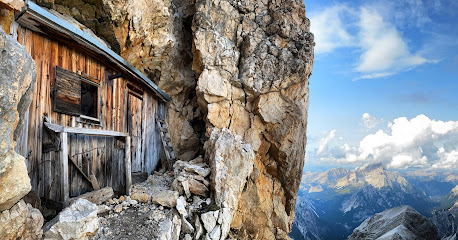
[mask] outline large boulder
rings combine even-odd
[[[98,209],[97,205],[94,204],[85,199],[78,199],[71,205],[58,214],[58,216],[43,226],[44,234],[44,239],[61,240],[73,239],[76,240],[87,240],[96,234],[99,229],[99,223],[97,215]]]
[[[0,168],[0,211],[10,208],[31,190],[31,186],[24,158],[13,151],[15,147],[15,139],[19,136],[24,120],[24,115],[31,101],[31,97],[36,76],[36,70],[35,63],[24,47],[13,38],[0,29],[0,68]]]
[[[33,208],[30,204],[26,204],[25,202],[21,200],[10,209],[0,213],[0,239],[23,239],[28,240],[41,239],[42,235],[43,217],[38,209]]]
[[[405,205],[385,210],[367,219],[359,226],[358,226],[348,238],[348,240],[373,239],[396,240],[436,240],[440,239],[437,228],[431,221],[427,219],[410,206]]]
[[[250,145],[243,142],[241,137],[233,134],[227,129],[220,129],[214,128],[208,141],[205,146],[207,153],[206,158],[210,165],[211,173],[210,177],[215,203],[224,210],[229,212],[221,227],[222,232],[221,239],[225,239],[229,231],[232,218],[237,207],[238,201],[245,185],[248,177],[253,171],[254,159],[255,155]],[[204,214],[201,219],[204,220]]]
[[[176,191],[171,190],[172,181],[174,177],[167,173],[164,174],[155,174],[148,177],[147,181],[133,185],[131,199],[144,203],[152,202],[152,203],[161,205],[166,207],[173,208],[177,205],[177,201],[180,194]]]
[[[19,155],[13,151],[9,151],[8,154],[4,154],[0,160],[0,164],[4,164],[5,168],[0,168],[0,211],[8,209],[12,206],[28,193],[31,189],[30,179],[29,179],[24,157]]]
[[[254,159],[255,155],[250,145],[243,142],[241,137],[233,134],[227,129],[220,130],[216,128],[214,128],[208,141],[205,146],[207,153],[207,159],[210,165],[211,173],[211,184],[216,204],[221,207],[235,209],[239,198],[248,177],[253,172]]]

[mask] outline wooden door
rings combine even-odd
[[[143,172],[142,146],[142,112],[143,100],[138,96],[129,92],[128,97],[128,132],[131,137],[131,168],[132,172]]]

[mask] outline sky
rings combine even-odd
[[[356,168],[372,163],[383,163],[386,169],[403,170],[445,170],[458,172],[458,0],[372,0],[349,1],[305,0],[307,16],[311,21],[311,30],[315,37],[315,57],[312,75],[310,79],[310,102],[308,120],[306,156],[304,171],[321,171],[335,167]]]

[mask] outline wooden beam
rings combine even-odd
[[[110,80],[118,78],[122,78],[123,77],[122,73],[115,73],[117,74],[107,75],[107,79]]]
[[[60,134],[61,142],[60,157],[61,163],[60,161],[61,185],[61,191],[64,207],[64,208],[68,206],[69,204],[69,191],[68,170],[68,134],[65,132],[61,132]]]
[[[77,134],[81,134],[94,136],[115,137],[126,137],[129,135],[128,134],[121,132],[107,130],[93,129],[88,128],[70,127],[64,127],[56,124],[48,123],[44,123],[47,128],[52,131],[57,132],[61,132]]]
[[[44,124],[46,127],[48,129],[54,132],[59,133],[64,132],[64,127],[59,125],[50,123],[48,122],[44,122]]]
[[[125,148],[125,162],[126,180],[126,195],[131,195],[131,186],[132,182],[131,175],[131,137],[129,136],[126,137]]]

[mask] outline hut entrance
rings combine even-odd
[[[129,91],[128,98],[128,133],[132,139],[132,144],[131,148],[132,154],[132,172],[135,173],[143,172],[144,166],[143,167],[142,146],[142,131],[143,125],[142,119],[143,111],[143,100],[140,95],[133,92]]]

